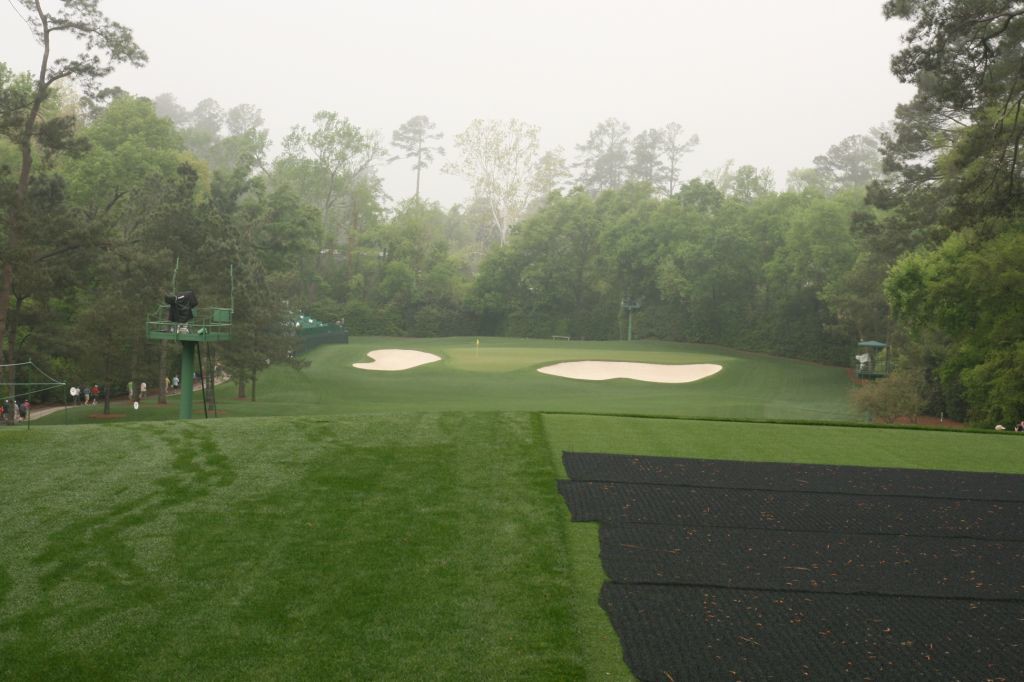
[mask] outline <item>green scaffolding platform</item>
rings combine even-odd
[[[179,404],[179,418],[189,420],[192,416],[193,393],[191,380],[194,370],[194,359],[200,343],[229,341],[233,309],[228,308],[202,307],[192,308],[193,318],[187,322],[169,322],[170,306],[165,304],[157,307],[156,311],[149,316],[146,323],[146,335],[148,339],[161,341],[165,340],[181,342],[182,346],[181,376],[182,386]]]
[[[169,322],[169,305],[160,305],[155,313],[150,315],[146,324],[146,337],[153,340],[191,341],[196,342],[216,342],[229,340],[232,315],[232,310],[228,308],[193,308],[194,318],[186,323]]]

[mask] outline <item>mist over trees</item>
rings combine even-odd
[[[918,88],[913,100],[896,108],[893,123],[848,134],[789,174],[781,191],[771,171],[735,160],[713,169],[693,168],[687,158],[701,140],[680,121],[638,131],[617,117],[596,120],[571,151],[542,148],[539,127],[514,119],[476,119],[461,131],[441,131],[426,112],[411,112],[407,122],[386,134],[333,110],[317,111],[272,141],[257,102],[225,105],[210,97],[188,108],[167,92],[151,100],[99,84],[119,64],[143,64],[146,57],[128,29],[108,19],[90,2],[21,2],[41,43],[39,74],[19,74],[0,64],[0,364],[30,357],[70,381],[121,386],[134,379],[160,385],[177,349],[145,340],[142,322],[167,292],[177,262],[177,281],[197,290],[203,305],[229,301],[229,267],[235,275],[235,332],[221,359],[243,393],[269,363],[294,362],[288,322],[299,310],[324,320],[344,320],[354,334],[564,336],[592,339],[624,339],[627,301],[633,308],[633,336],[710,343],[848,366],[859,339],[888,340],[925,411],[988,424],[1024,417],[1024,246],[1021,142],[1024,130],[1024,3],[1015,1],[891,0],[882,6],[886,16],[912,22],[901,50],[891,58],[894,76]],[[458,174],[473,188],[464,204],[447,207],[421,198],[420,188],[441,173]],[[416,177],[412,196],[387,196],[377,171],[386,163],[401,163]],[[63,30],[91,39],[84,54],[64,56]]]

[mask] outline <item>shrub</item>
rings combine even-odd
[[[926,402],[925,392],[926,386],[923,372],[916,369],[897,369],[885,378],[867,383],[853,390],[852,401],[856,409],[870,414],[872,418],[878,418],[888,423],[893,423],[900,417],[906,417],[915,424]]]

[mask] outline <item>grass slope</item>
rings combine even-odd
[[[230,401],[230,386],[220,390],[221,407],[232,416],[304,415],[175,423],[143,420],[177,416],[177,407],[147,406],[115,423],[68,428],[0,428],[0,677],[74,679],[293,677],[372,679],[629,679],[616,637],[596,599],[602,580],[595,524],[572,524],[555,488],[563,450],[954,469],[1024,473],[1024,439],[1005,434],[608,416],[615,413],[730,418],[849,418],[843,370],[683,344],[482,340],[478,355],[473,339],[405,340],[359,338],[355,344],[317,349],[303,373],[272,369],[260,383],[258,403]],[[720,362],[726,370],[694,385],[665,386],[626,381],[582,382],[539,375],[535,367],[568,359],[641,360],[647,362]],[[435,352],[445,361],[402,373],[365,372],[350,367],[370,350],[393,347]],[[70,411],[85,422],[91,408]]]
[[[478,349],[474,338],[406,339],[360,337],[345,345],[323,346],[306,355],[312,366],[300,372],[277,367],[267,371],[259,378],[256,403],[236,400],[233,384],[220,386],[216,399],[225,417],[383,412],[480,411],[567,411],[585,413],[653,415],[750,419],[847,420],[856,418],[848,404],[849,381],[843,369],[699,345],[664,342],[593,342],[482,338]],[[569,360],[608,360],[674,364],[715,363],[724,366],[720,373],[695,383],[670,385],[620,379],[598,382],[566,379],[539,374],[538,367]],[[441,356],[443,361],[400,372],[368,371],[352,367],[353,363],[367,361],[366,353],[381,348],[397,348],[430,352]],[[176,397],[169,406],[159,408],[151,397],[137,413],[122,403],[114,408],[128,421],[178,418]],[[67,418],[74,423],[87,422],[100,408],[69,409]],[[54,414],[39,421],[44,424],[64,423],[64,414]],[[196,415],[202,417],[201,397],[195,396]]]
[[[887,429],[521,413],[416,413],[132,424],[0,430],[0,677],[64,679],[295,677],[371,679],[628,679],[618,642],[596,600],[603,577],[594,524],[572,524],[555,488],[564,449],[733,458],[1024,472],[1024,440],[1010,435]]]
[[[562,504],[556,492],[538,416],[479,413],[250,420],[76,428],[69,442],[67,429],[45,428],[0,434],[0,678],[47,679],[345,678],[350,679],[579,679],[584,675],[573,623]]]

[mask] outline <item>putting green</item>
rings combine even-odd
[[[219,417],[322,415],[377,412],[500,411],[561,412],[768,420],[848,421],[857,419],[848,402],[852,386],[845,369],[736,351],[712,346],[650,341],[615,342],[480,338],[466,337],[435,339],[398,339],[383,337],[355,337],[350,344],[321,346],[304,356],[311,365],[302,371],[274,366],[258,376],[256,402],[237,399],[237,388],[231,381],[217,388]],[[660,384],[624,379],[577,381],[542,374],[536,370],[557,363],[581,361],[624,362],[669,365],[715,364],[724,369],[695,383]],[[402,371],[365,371],[352,365],[365,362],[370,352],[392,348],[433,354],[442,360]],[[151,397],[135,412],[122,403],[113,407],[122,422],[176,419],[176,397],[165,407],[158,407]],[[81,407],[68,411],[68,422],[91,423],[102,407]],[[63,413],[42,418],[39,424],[59,424],[65,420]]]

